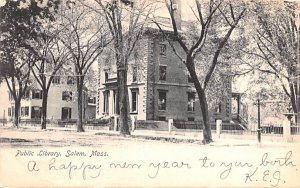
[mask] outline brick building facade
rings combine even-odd
[[[159,120],[164,121],[170,119],[189,121],[202,121],[200,105],[197,94],[193,84],[189,77],[189,74],[183,62],[177,57],[169,43],[160,32],[157,27],[148,26],[145,31],[143,37],[140,41],[140,45],[136,49],[140,57],[139,60],[135,59],[129,62],[127,83],[128,85],[130,116],[139,120]],[[98,63],[99,73],[97,109],[96,118],[109,118],[116,115],[117,101],[117,70],[114,62],[103,61],[103,57]],[[223,120],[228,121],[232,120],[231,112],[232,106],[232,81],[230,77],[226,77],[229,78],[223,80],[227,88],[226,96],[222,96],[222,103],[210,110],[210,114],[215,114],[215,109],[218,109],[218,114]],[[184,22],[181,21],[181,0],[173,0],[174,12],[176,22],[179,29]],[[161,21],[165,22],[164,27],[169,24],[169,27],[163,28],[172,36],[169,18],[162,18]],[[181,48],[177,42],[171,41],[178,52],[182,54]],[[235,96],[237,104],[236,106],[240,108],[240,98]],[[215,118],[212,115],[212,120]]]
[[[185,66],[175,54],[168,42],[160,33],[157,29],[148,28],[145,33],[140,43],[138,51],[141,57],[140,60],[133,60],[129,62],[128,73],[128,86],[130,114],[133,119],[134,115],[138,120],[163,120],[172,119],[190,121],[202,121],[200,106],[196,91],[187,71]],[[108,118],[116,115],[117,101],[117,71],[114,63],[111,62],[99,61],[99,72],[97,112],[96,118]],[[219,110],[223,120],[231,121],[231,80],[224,80],[228,86],[227,97],[222,103]],[[179,45],[174,42],[174,45],[177,50],[181,49]],[[215,107],[210,113],[214,114]]]

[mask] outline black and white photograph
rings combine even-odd
[[[0,0],[0,187],[17,188],[26,187],[271,187],[300,187],[300,25],[300,1],[294,0]]]

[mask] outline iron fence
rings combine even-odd
[[[300,135],[300,126],[291,126],[291,134],[294,135]]]

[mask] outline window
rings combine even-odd
[[[218,113],[221,113],[222,109],[222,107],[221,103],[219,103],[216,109],[217,114]]]
[[[75,78],[72,76],[68,76],[67,79],[67,84],[70,85],[74,85],[75,83]]]
[[[42,91],[40,90],[32,90],[32,99],[42,99]]]
[[[11,92],[9,92],[9,101],[12,101],[13,100],[13,96]]]
[[[27,89],[22,97],[22,99],[29,99],[30,95],[30,91],[28,90]]]
[[[67,101],[72,101],[72,91],[63,91],[62,94],[62,100]]]
[[[72,109],[68,107],[64,107],[62,108],[61,119],[63,120],[67,120],[71,119],[71,115]]]
[[[52,82],[54,84],[60,84],[60,77],[58,76],[54,76]]]
[[[160,55],[166,56],[166,44],[160,44]]]
[[[166,71],[167,67],[165,66],[160,66],[159,69],[160,73],[159,71],[159,80],[166,80]]]
[[[188,121],[195,121],[195,118],[193,117],[188,117]]]
[[[8,116],[11,117],[12,115],[11,108],[8,108]]]
[[[11,108],[11,116],[14,116],[15,114],[15,109],[13,105]]]
[[[116,114],[117,104],[117,91],[115,90],[113,90],[113,113]]]
[[[132,82],[137,82],[137,67],[135,66],[133,67],[132,68]]]
[[[105,83],[108,82],[108,72],[105,72]]]
[[[29,107],[27,106],[25,107],[21,107],[21,116],[29,116]]]
[[[95,104],[96,104],[96,97],[88,97],[88,103]]]
[[[21,107],[20,109],[21,113],[21,116],[25,116],[25,107]]]
[[[104,93],[103,91],[103,101],[104,99],[103,104],[103,113],[108,114],[109,114],[109,91],[105,91]]]
[[[188,104],[187,111],[195,111],[195,93],[193,92],[188,92]]]
[[[31,118],[34,119],[40,119],[41,117],[41,107],[36,106],[32,106],[34,107],[31,107]]]
[[[136,113],[137,113],[138,105],[137,107],[138,103],[138,91],[134,90],[136,91],[131,91],[131,112]]]
[[[159,91],[158,107],[158,110],[166,110],[166,91]]]

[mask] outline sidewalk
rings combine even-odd
[[[212,146],[259,146],[263,147],[270,146],[277,146],[281,147],[290,146],[299,146],[300,142],[277,142],[266,140],[265,141],[263,136],[260,145],[256,139],[257,135],[252,135],[252,139],[246,139],[242,138],[245,135],[238,135],[240,138],[230,138],[230,136],[237,136],[237,135],[227,134],[225,136],[221,134],[220,138],[218,138],[216,134],[212,133],[213,142],[207,145]],[[197,133],[195,132],[191,133],[175,132],[171,132],[171,134],[168,133],[170,132],[164,131],[160,131],[140,130],[136,130],[130,133],[134,137],[135,137],[154,140],[163,140],[164,138],[169,139],[168,141],[193,143],[197,143],[202,144],[202,141],[203,137],[202,132]],[[97,134],[101,133],[103,134],[114,135],[119,135],[119,132],[113,131],[97,131],[96,135]],[[150,138],[148,137],[152,137],[152,139]],[[156,138],[158,139],[153,139]]]
[[[210,146],[249,146],[272,147],[299,146],[300,144],[299,140],[295,140],[294,142],[285,142],[283,137],[275,137],[281,139],[274,141],[276,139],[269,139],[270,136],[266,136],[262,135],[261,143],[259,144],[257,140],[257,134],[247,134],[243,135],[233,134],[221,134],[219,138],[217,134],[213,132],[212,133],[213,142],[207,145]],[[178,143],[189,143],[202,144],[203,137],[202,132],[192,131],[194,132],[174,131],[170,133],[167,131],[145,130],[136,130],[132,131],[130,136],[122,136],[123,138],[134,139],[138,139],[155,140],[171,142]],[[108,130],[108,127],[102,127],[102,129],[88,129],[86,126],[85,130],[85,134],[100,135],[111,136],[115,136],[122,137],[118,131],[114,131]],[[45,131],[49,131],[53,130],[58,131],[76,131],[76,127],[59,127],[49,125]],[[27,126],[19,126],[23,128],[36,129],[40,130],[40,126],[31,126],[25,125]]]

